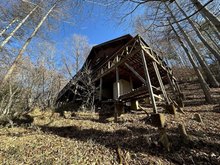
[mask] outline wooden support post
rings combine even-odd
[[[117,122],[118,120],[118,111],[117,104],[119,100],[120,94],[120,89],[119,76],[118,67],[116,67],[116,82],[117,96],[115,106],[114,112],[115,110],[114,115],[114,121]]]
[[[100,87],[99,92],[99,101],[103,100],[102,99],[102,76],[100,79],[99,89]]]
[[[153,111],[154,113],[158,113],[157,110],[157,108],[154,96],[153,89],[152,87],[150,78],[147,65],[146,59],[144,53],[143,49],[142,51],[141,49],[141,53],[143,64],[144,69],[146,80],[146,82],[150,96],[153,106]]]
[[[116,79],[117,93],[117,101],[119,99],[120,95],[120,89],[119,76],[118,67],[116,67]]]
[[[69,102],[70,94],[69,92],[66,98],[66,102]]]
[[[176,94],[176,90],[173,84],[173,82],[171,78],[169,73],[167,73],[169,83],[171,87],[172,91],[174,95]]]
[[[157,78],[161,89],[164,97],[167,104],[171,103],[170,102],[169,100],[166,92],[165,89],[161,76],[156,62],[153,62],[153,65]]]
[[[100,77],[100,82],[99,86],[100,84],[99,97],[99,101],[103,100],[102,99],[102,91],[103,79],[104,78]],[[103,74],[103,67],[101,70],[101,74]]]
[[[203,123],[203,121],[200,114],[195,114],[194,117],[197,122]]]
[[[178,127],[180,135],[185,138],[186,136],[187,138],[187,133],[185,127],[185,125],[183,124],[179,124]]]
[[[127,45],[125,49],[126,51],[126,56],[129,52],[128,51],[128,47]]]
[[[185,100],[185,96],[184,95],[181,91],[179,86],[176,80],[174,80],[174,84],[177,90],[178,94],[176,97],[176,100],[178,104],[180,107],[184,107],[184,103],[183,100]]]
[[[76,83],[75,88],[75,89],[73,93],[74,93],[73,102],[75,102],[77,92],[78,88],[78,85]]]
[[[175,95],[178,106],[183,107],[184,107],[183,98],[184,96],[182,92],[181,92],[179,87],[176,81],[177,80],[173,80],[172,77],[171,73],[166,74],[168,75],[168,79],[174,95]]]
[[[174,80],[174,84],[175,84],[177,90],[180,97],[180,98],[184,99],[183,93],[182,93],[178,84],[176,80]]]
[[[92,99],[92,112],[95,112],[95,85],[94,85]]]
[[[108,61],[108,68],[111,68],[111,63],[112,62]]]
[[[176,81],[175,79],[174,82],[174,83],[179,94],[180,92],[181,94],[181,91],[177,82]]]

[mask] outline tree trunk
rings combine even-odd
[[[193,21],[189,18],[187,19],[188,21],[192,27],[195,31],[198,37],[207,48],[215,57],[218,61],[219,63],[220,61],[220,54],[214,49],[210,46],[210,45],[202,35],[198,28],[194,25]],[[177,2],[175,0],[175,3],[178,8],[186,18],[189,17],[187,15]]]
[[[177,38],[181,45],[188,57],[197,75],[202,89],[204,93],[206,102],[211,103],[212,103],[212,100],[209,87],[208,86],[202,75],[200,71],[196,65],[196,64],[192,56],[189,52],[189,51],[182,41],[175,29],[169,21],[169,23],[170,25],[175,34],[176,34]]]
[[[5,31],[9,29],[12,25],[13,24],[17,21],[17,17],[15,18],[0,32],[0,38],[5,32]]]
[[[210,21],[215,26],[218,31],[219,33],[220,31],[220,22],[218,18],[213,14],[205,7],[203,7],[203,6],[200,2],[199,0],[191,0],[194,5],[203,17],[207,17]]]
[[[205,26],[206,26],[210,27],[211,31],[212,32],[213,32],[217,39],[220,40],[220,33],[218,33],[218,31],[216,27],[211,23],[213,22],[210,22],[208,18],[205,16],[202,17],[205,19],[205,23],[203,23],[208,25],[204,25]],[[216,41],[214,41],[214,40],[209,33],[211,32],[202,27],[203,25],[198,25],[200,24],[196,23],[196,24],[201,27],[199,28],[203,30],[201,31],[204,31],[208,37],[212,40],[212,42],[216,45],[218,45]],[[220,49],[219,46],[217,46],[218,48],[219,49]]]
[[[29,13],[17,26],[9,35],[1,44],[0,47],[1,50],[5,44],[9,41],[12,36],[13,38],[13,36],[18,29],[23,25],[30,16],[38,7],[38,5],[32,9]]]
[[[177,25],[179,30],[180,30],[184,37],[184,38],[187,42],[192,51],[196,57],[201,66],[205,73],[207,77],[208,82],[210,82],[210,85],[213,87],[219,87],[219,83],[218,82],[213,75],[208,67],[206,63],[202,58],[198,51],[189,37],[185,32],[177,21],[175,17],[170,9],[166,3],[165,4],[165,5],[170,13],[172,18],[173,18]]]
[[[220,48],[220,45],[218,45],[217,41],[215,41],[211,35],[210,36],[209,32],[204,29],[204,32],[208,38],[209,39],[213,42],[213,46],[215,46],[215,47],[218,51],[220,54],[220,50],[219,52]],[[220,36],[219,35],[219,37],[220,37]],[[220,41],[220,38],[219,39]]]
[[[209,19],[205,16],[203,16],[205,20],[210,26],[213,32],[217,38],[219,41],[220,39],[220,34],[217,29]]]
[[[2,82],[4,82],[2,83],[6,82],[11,75],[13,71],[18,63],[27,47],[34,36],[35,36],[39,29],[42,25],[48,16],[53,10],[56,6],[58,1],[57,0],[54,4],[46,14],[41,20],[38,25],[37,25],[35,29],[32,33],[30,37],[28,38],[23,46],[20,51],[13,63],[12,65],[4,77]]]

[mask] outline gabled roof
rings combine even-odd
[[[115,39],[111,40],[108,41],[97,45],[92,48],[88,56],[86,61],[90,59],[91,59],[94,54],[94,52],[98,50],[99,49],[103,49],[107,47],[113,47],[111,46],[119,43],[123,41],[126,42],[127,42],[133,38],[130,34],[126,34],[126,35],[119,37]]]
[[[126,35],[119,37],[115,39],[110,40],[106,42],[100,44],[93,47],[94,49],[105,46],[111,46],[111,44],[116,43],[114,42],[125,40],[129,40],[133,38],[130,34],[126,34]]]

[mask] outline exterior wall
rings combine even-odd
[[[130,82],[127,81],[123,79],[121,79],[119,80],[120,88],[120,95],[121,95],[131,92],[132,88],[131,90],[131,86]],[[113,85],[113,99],[117,100],[116,99],[118,98],[117,89],[117,85],[116,81]]]

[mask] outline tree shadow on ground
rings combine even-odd
[[[111,132],[94,129],[82,129],[76,126],[56,127],[40,126],[41,130],[44,132],[57,135],[63,137],[82,141],[86,141],[91,140],[104,146],[110,148],[114,150],[119,146],[123,149],[137,153],[147,153],[167,159],[172,162],[176,164],[193,164],[193,162],[196,164],[219,164],[220,160],[214,158],[206,155],[201,154],[199,155],[191,152],[192,150],[203,151],[203,150],[209,153],[220,153],[220,144],[205,140],[197,137],[199,133],[194,133],[194,138],[191,140],[184,141],[175,129],[167,131],[168,138],[171,143],[171,149],[169,152],[158,142],[160,137],[158,131],[154,128],[135,127],[131,126],[127,127],[127,129],[122,129]],[[211,134],[206,134],[209,136],[216,137],[220,135]]]
[[[14,118],[10,119],[10,118],[6,116],[6,117],[0,119],[0,126],[14,127],[15,126],[24,126],[22,125],[26,126],[31,125],[33,123],[34,119],[33,117],[27,114],[23,114],[25,115],[15,116]]]
[[[213,106],[213,108],[209,107],[209,108],[200,107],[200,106],[205,104],[201,104],[197,103],[199,104],[197,105],[192,106],[195,107],[193,108],[197,107],[199,108],[194,109],[190,109],[189,110],[188,105],[184,107],[188,109],[185,109],[186,112],[193,113],[210,113],[211,112],[216,113],[220,113],[220,106],[218,105]],[[206,105],[210,105],[211,104],[207,104]]]
[[[185,107],[192,106],[196,106],[208,104],[204,101],[206,100],[200,99],[202,100],[198,99],[200,100],[192,100],[194,99],[190,100],[186,99],[188,100],[184,101],[184,103]]]
[[[213,112],[220,113],[220,104],[213,107]]]

